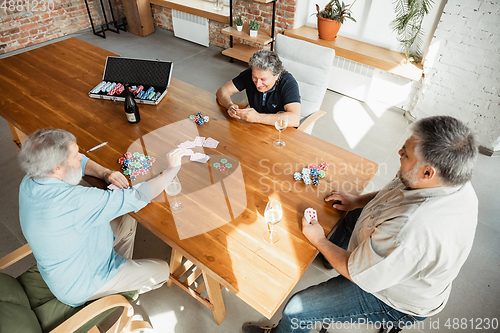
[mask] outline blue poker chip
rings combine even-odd
[[[303,179],[304,183],[304,184],[308,185],[312,183],[312,182],[311,178],[305,178]]]
[[[311,171],[310,172],[311,176],[317,176],[318,174],[318,169],[314,168],[313,168],[309,170]]]
[[[293,175],[294,179],[297,180],[301,180],[302,176],[300,172],[295,172]]]
[[[196,121],[198,125],[203,125],[204,124],[204,120],[201,118]]]

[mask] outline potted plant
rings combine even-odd
[[[394,1],[396,14],[396,18],[392,23],[393,30],[398,34],[397,38],[401,45],[405,53],[407,63],[419,62],[422,55],[423,38],[422,23],[424,16],[428,14],[431,9],[433,2],[432,0],[415,1],[407,0],[401,0],[397,1]]]
[[[258,22],[254,19],[251,19],[248,24],[248,28],[250,31],[250,36],[252,37],[256,37],[258,33],[258,29],[260,28],[260,23]]]
[[[357,21],[351,16],[351,8],[355,1],[350,5],[345,5],[343,1],[341,4],[339,0],[331,0],[325,7],[322,11],[317,3],[316,6],[317,13],[314,14],[317,16],[318,22],[317,20],[319,38],[326,40],[334,40],[336,37],[341,25],[345,22],[343,21],[347,18],[355,22]]]
[[[244,18],[241,14],[237,14],[239,15],[235,16],[234,22],[235,22],[237,30],[240,31],[242,31],[243,26]]]

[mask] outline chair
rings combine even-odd
[[[282,61],[284,68],[292,74],[298,83],[301,97],[301,125],[297,128],[311,135],[313,126],[316,120],[323,116],[325,112],[320,110],[321,105],[327,89],[331,74],[335,53],[334,49],[328,48],[297,39],[286,36],[279,33],[276,37],[276,51]]]
[[[95,325],[110,314],[118,307],[124,308],[120,316],[107,332],[134,332],[152,327],[149,323],[142,321],[131,321],[134,311],[132,306],[124,296],[131,298],[137,296],[137,292],[129,292],[118,295],[110,295],[78,307],[71,307],[57,300],[45,283],[35,265],[16,278],[0,272],[0,332],[19,333],[43,332],[60,333],[76,332],[80,333],[85,332],[99,333],[100,331]],[[0,259],[0,271],[18,261],[31,253],[31,247],[27,244]]]

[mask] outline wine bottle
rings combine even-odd
[[[124,86],[125,96],[125,110],[128,122],[134,124],[139,122],[140,120],[140,115],[138,106],[132,94],[129,89],[129,85],[127,82]]]

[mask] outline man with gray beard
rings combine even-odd
[[[137,222],[126,213],[140,210],[164,190],[163,183],[169,183],[180,169],[181,159],[187,152],[182,149],[176,149],[167,154],[167,168],[157,177],[130,187],[126,178],[120,172],[107,169],[79,153],[79,149],[74,135],[64,130],[47,128],[39,130],[29,135],[23,144],[19,158],[21,166],[27,174],[21,182],[19,197],[21,227],[37,261],[37,266],[44,280],[53,294],[62,302],[72,306],[78,306],[89,300],[120,292],[137,290],[141,293],[160,287],[169,279],[169,266],[164,260],[154,259],[133,260],[132,256]],[[83,175],[94,176],[118,187],[112,191],[78,185]]]
[[[403,326],[423,320],[442,311],[449,297],[452,283],[470,253],[477,223],[478,201],[470,182],[477,153],[477,148],[474,136],[464,124],[455,118],[444,116],[422,118],[411,126],[412,133],[399,152],[401,166],[396,178],[378,192],[355,196],[336,189],[325,197],[325,201],[333,201],[333,208],[343,211],[349,211],[330,239],[326,238],[322,227],[315,219],[310,223],[304,218],[302,222],[303,233],[322,254],[325,267],[334,268],[340,275],[320,284],[296,293],[286,305],[279,325],[274,328],[263,328],[252,325],[244,327],[244,333],[271,332],[275,333],[294,332],[308,332],[315,326],[317,330],[323,325],[336,328],[338,324],[374,323],[379,327]]]

